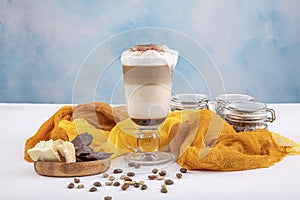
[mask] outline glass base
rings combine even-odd
[[[174,161],[175,159],[174,155],[170,153],[157,151],[158,152],[140,153],[131,153],[125,156],[125,160],[129,163],[137,163],[144,166],[157,166],[170,163]]]

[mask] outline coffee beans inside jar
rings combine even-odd
[[[266,129],[268,128],[268,124],[269,122],[273,122],[275,119],[275,112],[273,109],[267,108],[267,105],[263,103],[257,102],[231,102],[225,106],[223,114],[223,118],[234,128],[236,132],[248,131],[252,131],[258,129]]]

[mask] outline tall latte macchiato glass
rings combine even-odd
[[[167,163],[174,160],[174,156],[170,153],[158,151],[160,142],[158,132],[158,128],[165,120],[169,112],[170,104],[170,99],[172,91],[172,86],[173,70],[177,62],[178,56],[178,52],[170,49],[165,45],[161,46],[150,44],[145,45],[137,45],[123,52],[121,58],[125,91],[128,113],[130,118],[137,126],[137,147],[136,152],[128,154],[125,158],[129,162],[138,163],[142,165],[158,165]]]

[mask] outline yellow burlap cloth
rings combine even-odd
[[[181,111],[171,112],[166,120],[159,128],[160,144],[160,150],[165,151],[171,151],[176,157],[178,164],[191,170],[206,170],[229,171],[244,170],[269,167],[283,159],[286,156],[290,154],[300,154],[300,145],[291,140],[280,135],[269,131],[260,129],[250,132],[244,132],[236,133],[234,129],[219,116],[209,110],[194,111],[194,110]],[[96,151],[100,151],[113,153],[112,159],[132,151],[137,148],[136,127],[134,123],[129,119],[123,107],[111,108],[108,104],[99,102],[92,103],[82,104],[75,107],[67,106],[62,107],[41,126],[35,135],[27,139],[24,151],[24,158],[26,161],[33,162],[26,151],[33,147],[41,140],[60,139],[71,141],[79,134],[86,133],[92,134],[94,138],[91,146]]]

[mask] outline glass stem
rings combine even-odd
[[[158,151],[160,143],[159,134],[158,136],[158,131],[157,127],[154,127],[150,129],[149,127],[145,127],[139,126],[138,129],[138,136],[137,140],[138,152],[146,154],[152,154],[157,151]]]

